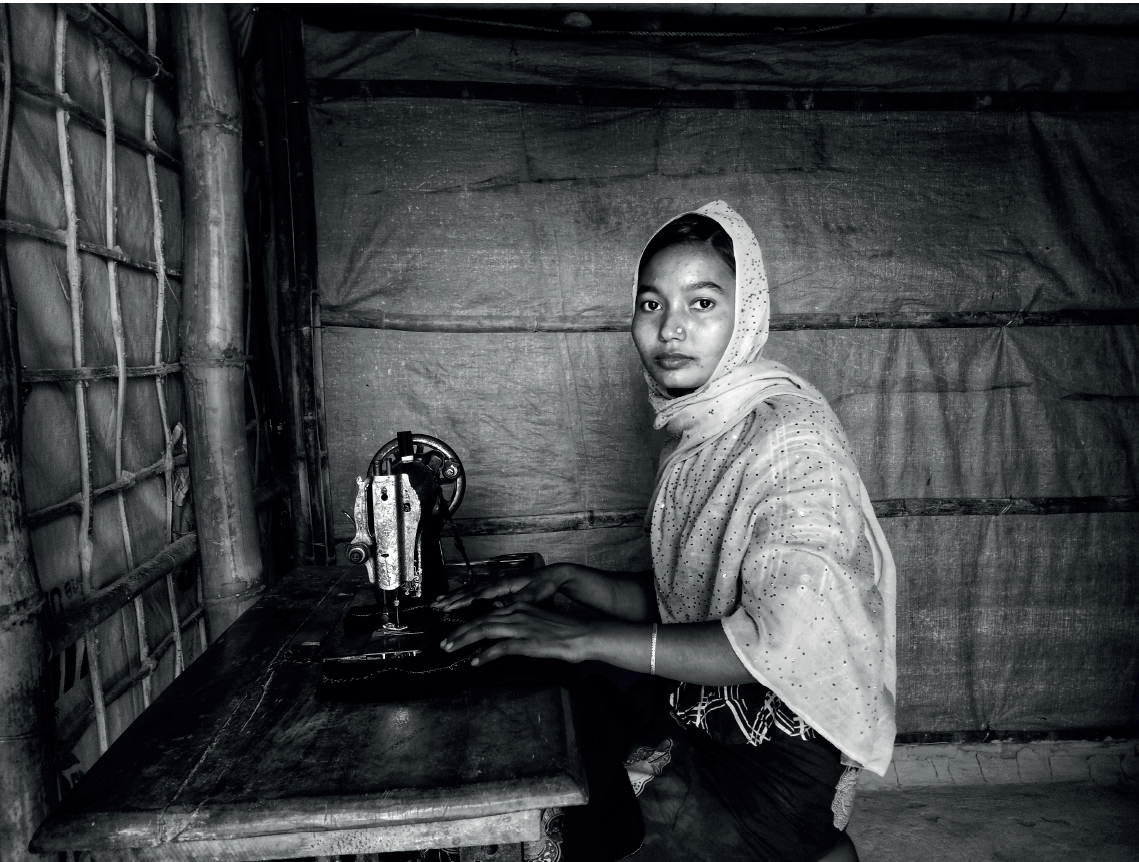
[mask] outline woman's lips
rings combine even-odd
[[[679,353],[667,353],[656,356],[654,360],[657,365],[667,370],[675,370],[681,368],[694,361],[694,357]]]

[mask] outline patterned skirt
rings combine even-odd
[[[758,745],[727,731],[738,722],[701,721],[705,728],[677,721],[677,708],[693,695],[691,689],[662,703],[637,734],[641,744],[625,764],[638,794],[646,835],[640,851],[628,858],[646,862],[814,862],[836,845],[848,817],[857,772],[841,765],[839,752],[830,742],[779,714]],[[756,684],[756,690],[741,693],[748,702],[772,705],[765,688]]]

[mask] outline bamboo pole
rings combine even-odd
[[[66,218],[66,268],[71,312],[73,365],[78,368],[84,366],[82,284],[81,262],[78,251],[78,220],[74,176],[71,161],[68,130],[69,114],[64,107],[56,107],[57,138]],[[82,501],[82,512],[77,535],[82,594],[91,592],[93,545],[90,534],[92,521],[90,426],[87,415],[85,381],[75,381],[76,414]],[[86,647],[89,658],[90,677],[100,752],[105,751],[109,743],[103,694],[97,632],[91,631],[86,634]],[[61,8],[57,8],[55,37],[54,88],[61,99],[66,99],[65,76],[67,33],[67,16]]]
[[[258,392],[253,377],[249,372],[249,365],[247,362],[244,377],[254,418],[246,423],[246,434],[252,431],[254,435],[255,445],[252,461],[253,481],[255,489],[260,485],[261,478],[260,473],[262,461],[262,439],[263,427]],[[253,262],[250,250],[249,233],[247,225],[243,238],[243,244],[246,277],[244,283],[245,327],[243,341],[243,348],[247,356],[251,356],[253,307],[253,284],[251,274],[253,270]],[[263,542],[269,537],[262,536]]]
[[[307,89],[304,67],[303,27],[299,14],[289,12],[281,16],[283,76],[286,112],[292,221],[292,239],[296,269],[297,337],[299,346],[297,372],[312,509],[314,561],[319,565],[332,563],[335,559],[333,532],[331,488],[328,469],[323,390],[324,381],[320,341],[321,319],[317,288],[317,249]]]
[[[47,103],[55,108],[66,110],[71,117],[83,123],[96,132],[105,132],[105,126],[102,120],[71,99],[67,94],[59,94],[32,81],[15,75],[12,83],[18,93]],[[167,167],[180,174],[182,170],[181,162],[157,146],[155,141],[146,142],[127,132],[120,129],[115,132],[116,141],[120,144],[135,150],[143,155],[152,154]]]
[[[1076,514],[1095,514],[1139,512],[1139,496],[1095,496],[1090,497],[990,498],[898,498],[873,501],[873,510],[877,518],[982,516],[993,517],[1028,515],[1038,516]],[[549,533],[597,529],[639,527],[644,523],[645,511],[640,509],[623,510],[595,510],[544,515],[455,518],[454,525],[462,537]],[[339,528],[338,541],[349,541],[352,536],[351,531]]]
[[[114,614],[156,582],[195,556],[198,551],[198,537],[192,531],[162,550],[157,556],[133,569],[112,584],[86,597],[82,602],[55,616],[45,624],[46,643],[51,655],[59,655],[84,634]]]
[[[0,231],[31,237],[62,247],[66,248],[68,240],[65,231],[45,228],[4,219],[0,219]],[[79,240],[78,249],[95,256],[114,261],[139,270],[152,272],[156,272],[156,263],[132,258],[117,249],[111,249],[102,245]],[[175,268],[166,268],[166,275],[172,278],[181,278],[181,273]]]
[[[306,435],[304,424],[307,376],[311,373],[305,363],[303,340],[307,332],[301,316],[294,236],[294,200],[289,154],[288,108],[284,85],[284,69],[280,13],[266,7],[259,14],[265,87],[266,140],[271,179],[265,194],[270,197],[273,216],[273,244],[279,304],[280,352],[283,369],[283,401],[286,421],[295,561],[303,566],[323,562],[321,528],[314,503],[319,483],[315,478],[309,450],[311,435]]]
[[[772,314],[770,322],[770,331],[873,329],[917,329],[1134,325],[1139,323],[1139,308],[1063,309],[1035,312],[1010,311],[815,313]],[[409,314],[384,310],[333,306],[320,310],[324,326],[438,333],[628,332],[632,321],[628,313],[578,315],[564,314],[501,315],[495,314]]]
[[[137,70],[151,80],[157,79],[168,85],[173,84],[171,74],[154,54],[153,46],[148,46],[148,50],[144,50],[120,27],[93,4],[61,4],[61,7],[74,22],[88,31],[107,47],[112,49]]]
[[[250,371],[254,340],[252,331],[255,268],[251,250],[249,230],[247,225],[244,238],[244,249],[246,266],[245,295],[245,320],[244,345],[251,362],[246,365],[245,380],[254,417],[246,423],[247,437],[252,432],[254,444],[253,459],[254,504],[258,519],[261,555],[265,568],[264,578],[267,585],[275,583],[281,575],[276,565],[273,545],[272,514],[263,510],[265,490],[262,486],[262,467],[268,447],[263,447],[263,441],[268,432],[268,426],[263,420],[258,388]]]
[[[49,755],[52,723],[48,693],[43,627],[44,598],[32,560],[20,472],[19,363],[14,303],[7,271],[5,254],[0,263],[0,859],[25,862],[40,858],[27,851],[32,832],[50,809],[53,784]],[[0,118],[0,215],[6,186],[11,96],[11,64],[7,8],[0,10],[0,61],[3,67],[3,100]]]
[[[152,210],[152,238],[156,264],[155,272],[157,277],[154,349],[154,364],[161,366],[163,362],[166,296],[168,285],[166,278],[164,220],[157,182],[156,157],[157,147],[154,126],[154,80],[149,80],[146,88],[144,119],[144,133],[148,151],[146,158],[148,181]],[[166,396],[166,380],[161,377],[155,377],[156,393],[164,439],[163,473],[165,482],[165,530],[167,543],[173,542],[174,457],[173,452],[174,443],[169,423]],[[174,676],[179,675],[185,667],[185,663],[173,571],[168,571],[165,576],[165,585],[171,620],[173,644],[175,649]],[[156,53],[157,29],[154,5],[149,3],[144,5],[147,28],[147,51],[151,57]],[[204,614],[199,614],[198,619],[204,650],[206,635]]]
[[[517,103],[585,106],[595,108],[644,108],[656,111],[672,109],[776,111],[909,112],[923,111],[981,113],[1045,112],[1050,113],[1132,111],[1139,107],[1139,92],[1106,90],[1061,92],[990,90],[902,92],[859,90],[765,89],[667,89],[652,87],[598,87],[557,84],[471,81],[344,79],[313,79],[308,85],[317,103],[364,101],[397,98],[513,102]]]
[[[110,61],[106,46],[100,43],[95,47],[103,97],[105,133],[104,146],[104,234],[107,248],[117,247],[117,231],[115,129]],[[123,430],[126,402],[127,365],[117,263],[113,260],[105,260],[108,282],[110,320],[117,361],[115,415],[115,434],[114,453],[116,478],[123,475]],[[138,645],[141,668],[147,668],[149,649],[146,632],[145,608],[140,595],[133,598],[134,622],[134,635]],[[115,494],[127,570],[135,569],[133,544],[126,508],[125,492],[120,490]],[[144,707],[150,705],[152,690],[150,673],[141,678]],[[124,641],[130,637],[125,606],[120,612],[124,633]]]
[[[0,860],[35,859],[26,849],[34,828],[46,816],[52,779],[48,766],[50,707],[47,695],[43,630],[44,597],[30,557],[30,542],[24,511],[17,428],[18,393],[12,304],[5,276],[3,311],[0,380],[0,557]]]
[[[199,4],[173,5],[180,120],[178,124],[185,169],[185,260],[183,286],[182,360],[194,505],[199,539],[204,598],[211,636],[215,638],[255,601],[263,586],[258,534],[244,421],[242,322],[243,173],[241,155],[240,104],[224,6]]]

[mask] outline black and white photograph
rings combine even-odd
[[[1139,3],[650,3],[10,3],[0,11],[0,862],[1139,862]]]

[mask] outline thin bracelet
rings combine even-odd
[[[658,623],[653,623],[652,628],[650,666],[650,675],[656,675],[656,651],[658,628]]]

